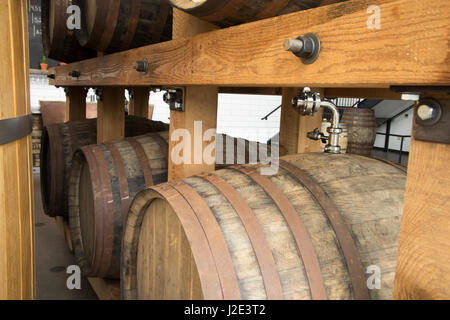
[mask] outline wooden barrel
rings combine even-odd
[[[121,51],[160,42],[167,41],[172,39],[172,9],[167,0],[73,0],[75,4],[80,6],[82,13],[82,21],[81,29],[76,32],[77,38],[82,46],[103,52],[110,53]]]
[[[348,128],[348,142],[347,153],[370,156],[376,139],[376,129],[377,127],[374,110],[368,109],[350,108],[346,108],[343,115],[342,122],[346,124]]]
[[[42,0],[41,5],[42,39],[44,50],[44,54],[48,57],[60,61],[68,63],[82,60],[92,58],[96,56],[96,52],[90,49],[82,48],[78,42],[75,35],[75,30],[69,30],[67,27],[67,20],[69,16],[67,13],[67,8],[72,5],[73,0]]]
[[[240,1],[226,0],[222,1],[212,0],[170,0],[170,3],[175,7],[199,18],[222,27],[226,27],[263,19],[285,14],[296,12],[346,0],[244,0]]]
[[[73,158],[72,169],[69,180],[69,222],[75,257],[85,276],[118,279],[120,274],[120,258],[123,223],[127,216],[131,202],[137,193],[150,187],[167,181],[168,171],[168,132],[159,132],[132,138],[128,138],[104,144],[85,146],[76,152]],[[218,134],[216,140],[224,139],[225,143],[216,145],[216,154],[221,154],[224,163],[216,166],[219,168],[236,163],[241,160],[248,162],[250,158],[249,153],[251,142]],[[238,144],[248,147],[242,148],[243,156],[237,157]],[[260,144],[255,143],[256,149],[262,148]],[[232,142],[227,147],[227,140]],[[227,157],[227,151],[232,155]]]
[[[41,165],[40,169],[42,202],[45,213],[51,217],[62,216],[66,217],[68,213],[67,202],[67,182],[69,177],[73,154],[79,147],[98,143],[96,132],[97,124],[96,119],[90,119],[88,120],[74,121],[61,124],[54,124],[44,128],[41,143]],[[134,116],[127,116],[126,120],[125,131],[125,136],[135,136],[150,132],[155,132],[168,130],[168,125],[161,122],[156,122]]]
[[[33,114],[31,115],[32,119],[32,157],[33,167],[39,168],[40,166],[40,157],[41,141],[43,124],[42,122],[42,118],[41,114]]]
[[[259,172],[259,166],[237,166],[153,187],[138,194],[132,204],[129,212],[123,240],[121,277],[122,297],[126,299],[386,299],[392,298],[398,241],[406,177],[404,172],[393,166],[374,159],[353,155],[336,155],[321,153],[309,153],[281,158],[278,174],[263,177]],[[369,290],[367,283],[377,285],[370,277],[374,271],[381,272],[374,276],[382,282],[379,290]]]

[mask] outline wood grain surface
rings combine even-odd
[[[0,146],[0,300],[34,299],[35,294],[35,274],[34,251],[33,182],[32,165],[31,134],[22,139]],[[0,44],[0,61],[3,66],[0,76],[0,119],[6,119],[18,117],[30,114],[28,34],[28,9],[26,0],[9,0],[0,2]]]
[[[436,0],[431,3],[419,0],[353,0],[341,3],[268,19],[220,30],[199,34],[189,38],[175,38],[171,41],[56,68],[49,72],[57,76],[51,83],[57,85],[128,85],[186,85],[300,87],[307,86],[325,88],[339,87],[374,88],[387,88],[391,85],[448,85],[450,81],[448,50],[450,14],[450,1]],[[319,58],[313,65],[305,65],[292,53],[284,51],[283,44],[286,38],[295,38],[308,32],[315,32],[321,38],[322,50]],[[381,11],[381,29],[368,29],[367,22],[371,15],[366,12],[370,5],[378,5]],[[144,75],[133,69],[134,62],[144,58],[149,59],[149,73]],[[66,75],[73,69],[80,70],[81,76],[76,81]]]
[[[450,207],[450,175],[448,163],[450,156],[450,145],[420,141],[412,139],[405,198],[405,203],[399,247],[399,254],[395,285],[395,299],[402,299],[424,300],[433,299],[450,299],[450,294]],[[444,104],[449,104],[450,100],[442,100]]]

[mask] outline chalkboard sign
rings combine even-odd
[[[40,60],[44,55],[42,41],[41,14],[41,0],[28,0],[28,17],[29,39],[30,61],[30,69],[40,69]],[[49,67],[57,66],[58,62],[49,58],[48,61]]]

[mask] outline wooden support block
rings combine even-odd
[[[97,134],[97,142],[100,143],[112,141],[124,138],[125,113],[124,102],[125,104],[124,87],[104,87],[102,90],[101,98],[98,102]]]
[[[207,130],[216,128],[217,124],[218,87],[194,86],[185,88],[185,112],[171,111],[170,137],[178,129],[186,129],[190,134],[191,142],[183,141],[178,142],[170,141],[169,152],[170,157],[168,173],[169,181],[181,179],[204,172],[215,171],[215,163],[208,164],[204,162],[203,155],[203,151],[208,143],[203,141],[203,135]],[[173,30],[173,38],[175,39],[213,30],[218,28],[217,27],[176,9],[174,9]],[[191,159],[185,159],[184,163],[180,164],[175,164],[172,153],[179,143],[184,144],[184,148],[190,147]],[[201,149],[196,146],[195,139],[202,139]],[[193,129],[196,122],[201,125],[201,130],[197,131]],[[201,133],[201,137],[197,136]]]
[[[149,118],[149,100],[150,92],[148,87],[136,87],[132,89],[132,96],[130,100],[129,109],[129,114],[146,118]]]
[[[169,181],[182,179],[193,175],[215,170],[215,163],[208,164],[204,162],[203,155],[203,151],[209,142],[202,141],[201,148],[196,148],[196,139],[203,139],[203,135],[207,130],[216,128],[217,124],[218,87],[187,87],[185,97],[185,112],[171,111],[170,137],[173,137],[174,130],[181,129],[186,129],[190,134],[191,142],[183,141],[178,143],[175,141],[170,141],[169,153],[170,157],[168,173]],[[183,143],[185,150],[190,148],[191,159],[185,159],[184,163],[175,165],[173,151],[179,143]],[[201,126],[201,130],[197,131],[194,127],[195,123]],[[200,160],[196,165],[196,158]]]
[[[69,121],[82,120],[86,119],[86,102],[87,90],[83,87],[66,87],[66,106],[65,121]]]
[[[280,125],[280,156],[300,153],[315,152],[320,152],[320,141],[314,141],[307,138],[307,133],[314,130],[316,128],[321,128],[323,111],[322,109],[313,116],[300,116],[292,106],[292,98],[299,93],[299,89],[289,88],[284,88],[282,96],[282,103]],[[322,94],[324,90],[312,89],[312,90],[320,92]]]
[[[121,300],[120,280],[113,280],[98,278],[88,278],[89,283],[99,299],[100,300]]]
[[[409,158],[408,173],[401,230],[400,235],[398,261],[396,274],[394,298],[399,299],[450,299],[450,183],[450,145],[419,141],[412,138]],[[450,100],[445,100],[448,105]]]

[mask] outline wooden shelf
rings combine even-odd
[[[203,85],[233,87],[299,87],[308,86],[322,88],[344,87],[349,88],[388,88],[392,85],[450,85],[450,66],[446,49],[450,40],[450,2],[446,0],[437,0],[430,3],[420,0],[353,0],[224,29],[207,32],[190,37],[183,38],[57,67],[49,71],[56,76],[49,83],[60,86],[182,86]],[[304,65],[297,57],[283,49],[284,40],[302,35],[308,32],[317,32],[322,42],[322,51],[319,58],[314,64]],[[376,3],[381,9],[381,30],[368,29],[367,22],[370,17],[366,9]],[[147,74],[138,73],[133,67],[137,61],[146,58],[149,63],[149,70]],[[81,76],[75,79],[68,75],[71,70],[80,71]]]
[[[423,0],[351,0],[340,3],[220,30],[196,18],[174,9],[174,40],[53,68],[49,73],[55,76],[49,84],[65,87],[115,87],[103,89],[104,97],[99,106],[98,125],[100,129],[99,142],[123,137],[123,117],[122,94],[125,87],[186,86],[185,112],[171,111],[171,133],[178,129],[188,129],[192,136],[194,121],[202,121],[206,130],[216,125],[217,93],[283,94],[280,140],[280,148],[288,154],[319,151],[320,145],[307,139],[305,133],[321,125],[320,114],[314,118],[301,117],[291,109],[291,99],[300,87],[309,86],[329,97],[354,97],[378,99],[399,99],[401,94],[388,90],[392,86],[450,86],[449,42],[450,38],[450,1],[436,0],[431,3]],[[450,222],[448,206],[450,168],[447,164],[450,153],[450,145],[417,141],[412,139],[405,208],[401,233],[395,295],[397,299],[450,298],[450,278],[448,226]],[[285,38],[293,38],[314,31],[322,40],[322,51],[319,58],[314,64],[304,65],[297,57],[282,48]],[[169,165],[169,180],[180,179],[202,172],[214,171],[214,165],[202,164],[196,165]],[[100,279],[89,279],[100,299],[117,299],[121,296],[118,282],[110,282]],[[85,106],[76,90],[68,90],[67,109],[73,119],[78,117]],[[379,5],[381,17],[381,29],[369,30],[367,23],[370,17],[367,8],[373,5]],[[149,63],[148,73],[142,75],[133,68],[137,61],[147,59]],[[145,93],[136,96],[132,110],[142,110],[147,98]],[[80,78],[71,78],[68,73],[74,70],[80,71]],[[436,98],[448,99],[448,95],[431,94]],[[173,149],[177,142],[170,141],[169,151]]]

